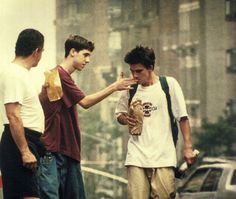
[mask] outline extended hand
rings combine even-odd
[[[132,78],[121,78],[114,83],[115,89],[117,91],[125,90],[129,90],[131,88],[130,86],[137,83],[137,81]]]

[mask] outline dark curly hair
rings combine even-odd
[[[154,69],[155,61],[155,54],[152,48],[144,47],[140,45],[141,46],[135,46],[137,47],[133,49],[125,55],[124,61],[128,64],[142,64],[148,69]]]

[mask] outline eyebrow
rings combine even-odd
[[[83,55],[88,56],[92,54],[87,52],[85,53],[83,53]]]
[[[137,71],[135,72],[139,71],[137,72],[144,70],[142,69],[131,69],[130,67],[130,71]]]

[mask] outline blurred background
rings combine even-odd
[[[0,24],[1,28],[0,35],[0,70],[8,64],[14,57],[15,41],[20,31],[25,28],[35,28],[41,31],[45,36],[45,49],[42,59],[37,68],[32,70],[32,74],[35,78],[35,85],[39,90],[44,80],[43,72],[60,63],[64,56],[64,42],[69,34],[79,34],[84,37],[95,42],[95,50],[92,55],[90,64],[81,72],[74,74],[74,78],[82,90],[89,94],[103,88],[116,80],[122,70],[129,77],[129,67],[123,62],[123,58],[126,53],[137,45],[149,46],[154,49],[157,58],[155,69],[158,74],[176,77],[181,86],[184,93],[192,130],[194,145],[200,152],[207,156],[231,158],[236,156],[236,5],[236,0],[36,0],[0,0]],[[88,110],[78,109],[82,133],[82,160],[83,172],[88,199],[107,199],[111,198],[118,199],[126,199],[126,174],[124,164],[128,136],[126,128],[118,125],[113,114],[120,93],[112,95],[99,104]],[[181,163],[181,147],[182,143],[180,134],[177,150],[178,158]]]

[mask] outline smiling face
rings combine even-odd
[[[75,70],[79,70],[80,71],[84,69],[82,68],[84,68],[86,64],[90,62],[91,51],[85,49],[83,50],[82,50],[78,52],[74,50],[72,53],[73,57],[73,66]]]
[[[148,86],[152,77],[152,73],[153,71],[152,69],[148,69],[142,64],[131,64],[130,66],[130,70],[134,79],[138,81],[137,83],[142,85],[143,86]]]

